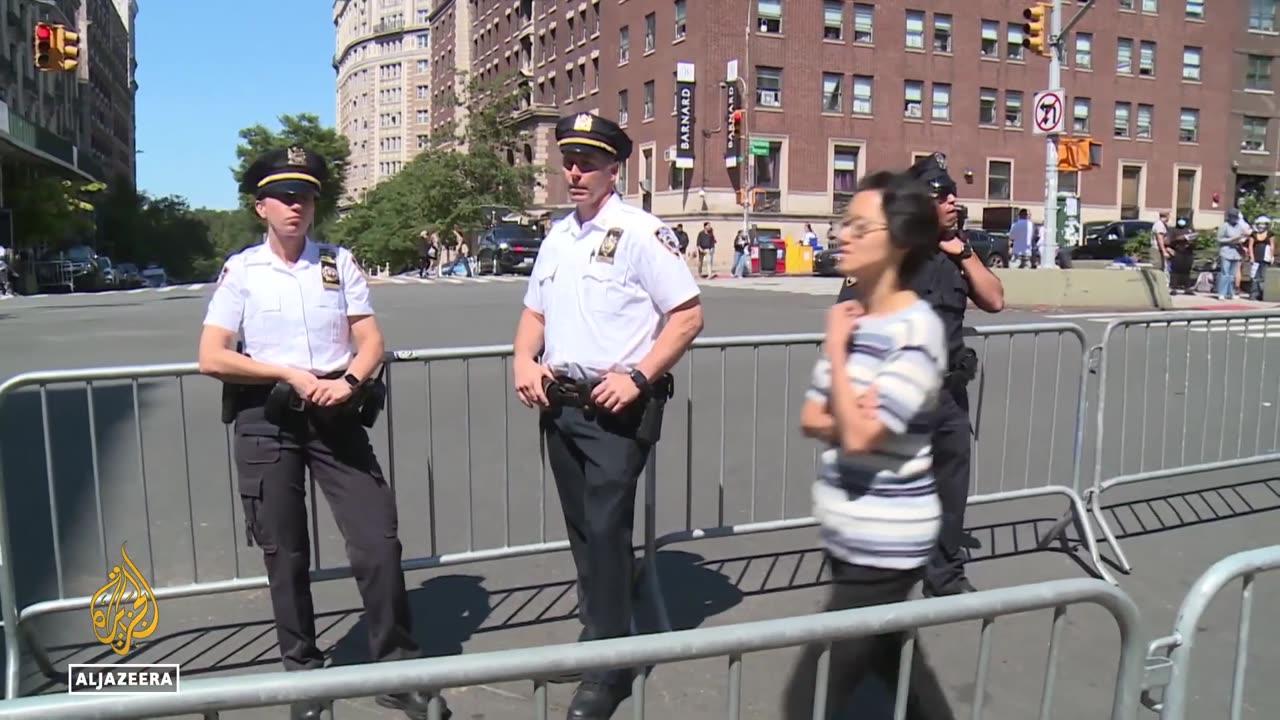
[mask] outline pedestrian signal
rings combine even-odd
[[[1102,156],[1101,143],[1087,138],[1060,138],[1057,145],[1058,157],[1058,169],[1063,172],[1086,171],[1102,166]]]
[[[58,68],[64,71],[72,71],[76,69],[79,63],[80,50],[79,45],[80,35],[60,25],[55,27],[54,40],[54,45],[58,58]]]
[[[1022,25],[1023,35],[1022,45],[1037,54],[1046,57],[1050,57],[1052,52],[1048,25],[1052,6],[1048,3],[1038,3],[1031,7],[1023,10],[1022,16],[1028,21]]]
[[[33,49],[34,67],[43,71],[55,69],[55,50],[53,44],[54,31],[52,26],[45,23],[37,23],[34,28],[33,41]]]

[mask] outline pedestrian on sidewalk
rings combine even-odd
[[[1264,298],[1265,278],[1267,270],[1274,260],[1275,244],[1275,238],[1271,228],[1271,219],[1265,215],[1260,215],[1254,220],[1253,231],[1250,235],[1248,243],[1248,251],[1251,261],[1251,269],[1250,298],[1261,302]]]
[[[937,406],[948,365],[946,327],[927,301],[911,288],[910,278],[935,255],[941,227],[930,188],[907,173],[878,172],[864,179],[849,205],[841,237],[839,271],[861,288],[860,300],[838,303],[829,310],[822,355],[816,364],[800,417],[803,433],[826,443],[812,497],[834,583],[825,610],[836,611],[905,601],[924,577],[939,536],[943,516],[932,469],[930,417]],[[844,705],[868,673],[878,675],[890,689],[908,681],[907,717],[916,720],[952,720],[950,706],[919,642],[915,645],[909,679],[899,677],[900,654],[907,632],[835,641],[830,653],[826,717],[843,717]],[[813,719],[813,689],[822,648],[809,646],[794,670],[785,694],[784,719]]]
[[[698,273],[700,277],[706,277],[714,273],[716,238],[710,222],[704,222],[703,229],[699,233],[696,240],[697,247]]]
[[[1241,265],[1246,250],[1245,245],[1250,229],[1248,225],[1242,218],[1239,209],[1229,207],[1224,214],[1224,222],[1220,225],[1217,237],[1219,249],[1219,267],[1216,285],[1216,298],[1221,299],[1236,299]]]

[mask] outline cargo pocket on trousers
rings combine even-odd
[[[241,497],[245,518],[246,542],[250,548],[256,543],[265,553],[272,553],[277,549],[268,528],[262,523],[260,518],[264,483],[268,467],[278,462],[280,455],[279,441],[275,434],[254,434],[250,431],[244,433],[238,440],[240,446],[238,487]]]

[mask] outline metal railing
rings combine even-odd
[[[975,674],[972,718],[982,718],[987,691],[992,642],[997,618],[1053,608],[1042,689],[1040,718],[1050,718],[1055,704],[1053,695],[1068,607],[1081,604],[1099,605],[1115,619],[1119,633],[1119,653],[1109,713],[1110,720],[1134,720],[1141,688],[1143,649],[1137,608],[1129,597],[1107,582],[1073,578],[962,595],[803,616],[616,639],[446,657],[337,667],[305,672],[283,672],[183,681],[180,692],[136,695],[130,697],[66,694],[17,699],[0,703],[0,716],[10,720],[126,720],[203,713],[206,718],[222,711],[308,701],[324,701],[419,689],[438,690],[532,679],[535,687],[530,701],[535,718],[549,718],[546,677],[601,668],[637,668],[631,699],[635,720],[646,719],[645,685],[651,666],[705,658],[725,658],[725,706],[730,720],[744,717],[742,700],[744,656],[769,650],[815,644],[823,648],[817,668],[828,668],[832,643],[851,638],[903,632],[911,637],[901,648],[902,667],[910,667],[917,629],[981,619]],[[820,673],[814,685],[814,704],[819,713],[830,699]],[[905,716],[905,681],[899,681],[895,718]],[[440,718],[438,702],[429,717]]]
[[[1192,653],[1209,607],[1221,591],[1236,580],[1241,580],[1240,609],[1235,639],[1236,645],[1228,712],[1226,716],[1215,713],[1200,717],[1219,717],[1240,720],[1243,716],[1245,680],[1249,662],[1249,640],[1253,617],[1254,586],[1257,574],[1280,569],[1280,544],[1234,554],[1215,563],[1198,578],[1185,597],[1179,609],[1172,634],[1152,641],[1148,650],[1145,686],[1142,699],[1145,706],[1158,712],[1161,720],[1183,720],[1188,717],[1189,689],[1192,674],[1190,665]],[[1154,699],[1152,690],[1163,687],[1163,699]],[[1201,679],[1197,686],[1202,689],[1206,685]]]
[[[6,630],[6,698],[19,694],[19,641],[25,641],[45,676],[60,678],[31,622],[42,615],[87,609],[125,543],[160,600],[266,588],[259,552],[245,545],[232,450],[232,431],[217,420],[219,384],[188,363],[21,374],[0,385],[0,402],[11,416],[28,417],[25,456],[0,462],[0,495],[17,483],[25,489],[17,507],[0,507],[0,600]],[[534,414],[516,403],[510,390],[510,345],[392,352],[387,355],[388,400],[383,419],[370,434],[403,513],[410,508],[427,522],[399,523],[407,571],[563,551],[568,546]],[[798,415],[821,335],[700,338],[676,370],[677,394],[668,407],[662,439],[647,464],[642,514],[644,559],[669,543],[813,526],[808,488],[816,474],[817,444],[799,434]],[[1074,325],[1057,323],[982,327],[970,337],[982,356],[982,372],[970,389],[975,432],[972,504],[1046,495],[1064,495],[1071,504],[1065,518],[1041,537],[1042,548],[1074,520],[1093,558],[1097,550],[1078,487],[1085,399],[1084,334]],[[313,580],[351,577],[342,539],[329,513],[321,513],[314,483],[308,493]],[[661,629],[670,629],[657,572],[642,561],[640,581]],[[12,553],[14,536],[23,538],[22,557]]]
[[[1280,311],[1143,313],[1114,319],[1106,327],[1098,350],[1098,398],[1094,420],[1095,450],[1092,485],[1082,493],[1099,528],[1126,574],[1133,568],[1115,534],[1101,498],[1112,487],[1265,464],[1280,461],[1280,386],[1262,380],[1268,376],[1267,340],[1280,335]],[[1102,566],[1101,556],[1093,556],[1094,565]]]

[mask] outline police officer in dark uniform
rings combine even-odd
[[[934,153],[915,162],[909,172],[930,186],[934,194],[943,231],[936,254],[910,279],[910,288],[931,304],[945,326],[948,339],[949,369],[934,420],[935,426],[932,441],[934,474],[943,514],[938,546],[926,573],[923,590],[927,595],[940,596],[970,592],[975,589],[965,574],[962,547],[965,543],[964,518],[971,481],[971,428],[967,387],[976,375],[978,360],[975,352],[966,346],[963,339],[964,316],[969,299],[986,312],[1000,312],[1004,305],[1002,284],[973,250],[960,228],[956,202],[957,187],[947,171],[946,158],[942,153]],[[836,302],[859,299],[859,288],[846,279]]]
[[[328,177],[326,160],[303,147],[266,152],[246,170],[240,190],[255,197],[255,210],[268,227],[263,241],[231,256],[224,265],[206,315],[198,352],[201,372],[225,381],[224,421],[235,423],[234,452],[249,539],[263,550],[282,661],[287,670],[322,668],[325,658],[317,646],[309,573],[310,564],[305,476],[307,472],[324,493],[347,544],[349,558],[366,611],[371,657],[377,661],[418,657],[421,653],[413,638],[397,529],[397,512],[393,491],[385,480],[365,429],[374,423],[385,388],[376,376],[385,348],[363,275],[348,250],[312,241],[308,236],[320,191]],[[402,710],[409,718],[426,719],[432,697],[422,691],[378,696],[377,704]],[[292,720],[319,720],[322,707],[314,703],[296,703],[291,709]],[[243,331],[243,354],[232,349],[236,336]]]
[[[629,157],[633,143],[615,122],[584,112],[561,119],[554,130],[563,158],[563,173],[575,211],[555,224],[542,243],[530,279],[514,341],[513,384],[523,405],[540,408],[540,424],[561,503],[578,578],[583,640],[626,636],[631,630],[634,561],[632,531],[637,482],[660,431],[663,407],[673,391],[670,372],[703,327],[699,288],[684,260],[676,234],[652,214],[624,203],[615,190],[620,164]],[[630,671],[585,672],[568,711],[569,720],[607,720],[630,691]]]

